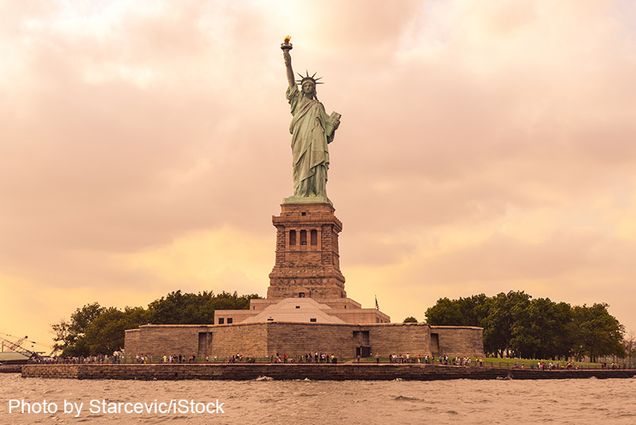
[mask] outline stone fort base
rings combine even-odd
[[[367,324],[369,325],[271,322],[227,325],[143,325],[137,329],[125,330],[125,352],[127,356],[143,355],[158,356],[178,355],[217,358],[225,358],[238,354],[248,357],[263,358],[278,354],[285,354],[292,358],[315,352],[333,354],[342,359],[378,355],[385,358],[392,354],[409,354],[413,356],[435,355],[464,356],[483,356],[482,328],[457,326],[430,326],[426,324]]]

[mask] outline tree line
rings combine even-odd
[[[599,357],[615,355],[621,357],[625,356],[624,328],[615,317],[608,312],[608,305],[604,303],[596,303],[590,306],[573,306],[564,302],[555,302],[547,298],[534,298],[522,291],[512,291],[489,297],[483,294],[458,299],[440,298],[435,305],[426,310],[427,323],[434,325],[454,325],[479,326],[484,328],[484,350],[489,355],[541,359],[574,358],[581,359],[586,356],[595,362]]]
[[[57,354],[63,356],[85,356],[103,354],[110,354],[123,348],[124,344],[124,331],[146,324],[214,324],[214,310],[235,309],[247,309],[251,298],[261,298],[255,294],[246,295],[224,292],[216,294],[209,290],[197,293],[182,293],[179,289],[151,302],[147,307],[127,307],[123,309],[101,306],[98,302],[87,304],[75,310],[69,320],[64,320],[52,326],[55,336],[54,348]]]
[[[427,324],[436,325],[480,326],[484,328],[484,351],[491,356],[511,356],[525,358],[576,358],[581,359],[585,356],[594,361],[600,357],[610,355],[625,356],[627,351],[634,352],[633,348],[627,348],[623,327],[616,318],[609,313],[607,304],[575,306],[562,302],[554,302],[547,298],[534,298],[522,291],[512,291],[489,297],[483,294],[457,299],[442,298],[426,311]],[[98,302],[87,304],[75,310],[69,319],[53,325],[56,354],[64,356],[81,356],[109,354],[122,349],[124,345],[124,331],[145,324],[213,324],[215,310],[234,309],[247,309],[251,299],[260,298],[257,294],[246,295],[224,292],[216,294],[212,292],[186,293],[175,291],[152,302],[146,307],[127,307],[123,309],[101,306]],[[414,317],[408,317],[405,322],[418,322]]]

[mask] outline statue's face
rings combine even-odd
[[[315,94],[315,86],[313,82],[309,80],[306,81],[302,83],[302,90],[304,94],[308,95],[312,95]]]

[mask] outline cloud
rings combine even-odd
[[[267,238],[261,238],[243,231],[226,227],[218,230],[186,235],[168,245],[144,250],[133,254],[119,256],[117,260],[130,270],[149,274],[160,287],[169,288],[179,281],[184,287],[196,292],[197,288],[208,288],[218,291],[224,290],[231,291],[236,290],[242,293],[263,293],[267,283],[267,276],[273,265],[272,261],[273,255],[269,246],[274,244]]]

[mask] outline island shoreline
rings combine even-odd
[[[122,380],[228,380],[243,381],[259,379],[288,380],[361,380],[376,381],[401,380],[425,381],[459,379],[483,380],[502,379],[583,379],[632,378],[636,377],[636,369],[566,369],[542,370],[523,368],[499,368],[425,365],[419,364],[376,364],[372,363],[317,364],[208,364],[28,364],[21,367],[22,378]]]

